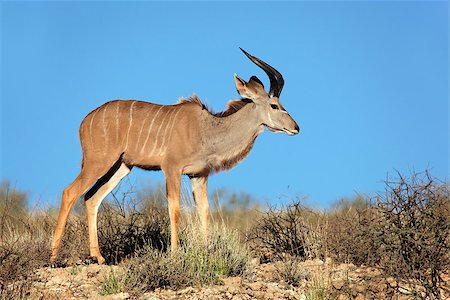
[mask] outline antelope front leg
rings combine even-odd
[[[176,251],[178,247],[178,226],[180,215],[180,194],[181,176],[181,172],[168,171],[164,171],[166,179],[166,188],[168,203],[169,215],[170,219],[171,231],[171,249],[172,253]]]
[[[206,240],[207,237],[208,229],[208,221],[209,207],[207,187],[207,177],[190,177],[194,197],[199,215],[202,228],[202,231]]]

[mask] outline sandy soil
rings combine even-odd
[[[171,299],[326,299],[319,297],[326,292],[334,299],[358,299],[385,299],[393,296],[400,300],[413,299],[410,291],[412,287],[405,286],[398,288],[394,279],[383,279],[379,271],[373,268],[358,268],[351,264],[335,264],[330,260],[325,261],[316,260],[298,263],[295,267],[298,280],[292,284],[287,283],[282,274],[286,267],[282,262],[256,265],[255,272],[245,278],[237,277],[222,277],[219,284],[201,287],[189,287],[175,291],[168,289],[160,289],[140,295],[131,295],[127,293],[121,293],[110,295],[102,295],[100,287],[101,283],[110,272],[120,273],[120,266],[79,265],[65,268],[44,268],[36,270],[33,279],[32,289],[29,295],[29,299]]]

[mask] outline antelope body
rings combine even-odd
[[[88,114],[82,122],[79,131],[83,157],[80,175],[64,190],[59,216],[52,243],[52,263],[56,260],[68,214],[76,201],[84,195],[89,229],[90,255],[96,258],[99,264],[105,262],[100,252],[97,233],[97,214],[100,203],[135,166],[149,170],[162,170],[166,178],[166,188],[171,228],[171,250],[175,251],[178,245],[177,228],[180,215],[180,195],[181,175],[189,175],[194,197],[200,217],[203,233],[207,234],[208,210],[207,178],[211,173],[232,168],[248,154],[252,147],[256,138],[266,127],[273,132],[284,132],[291,135],[299,133],[298,125],[283,108],[279,100],[279,96],[284,82],[281,74],[269,65],[241,49],[250,59],[268,74],[271,84],[270,92],[266,93],[260,80],[253,75],[248,82],[234,75],[236,87],[242,99],[229,101],[227,111],[215,114],[211,113],[195,95],[174,105],[161,105],[135,100],[117,100],[108,102]]]

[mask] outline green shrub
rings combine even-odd
[[[99,293],[102,295],[109,295],[116,294],[120,293],[124,291],[124,286],[126,278],[126,276],[124,276],[123,272],[119,271],[113,271],[115,270],[111,267],[109,272],[104,276],[100,283],[99,289]]]

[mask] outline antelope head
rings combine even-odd
[[[238,77],[236,74],[234,75],[235,83],[238,93],[243,97],[245,102],[254,103],[254,107],[257,111],[262,125],[263,125],[273,132],[284,132],[291,136],[299,133],[299,127],[282,105],[279,98],[284,84],[283,76],[274,68],[258,58],[251,55],[241,48],[240,48],[247,57],[258,66],[265,71],[270,80],[270,89],[268,93],[264,90],[263,84],[256,76],[252,76],[248,82]]]

